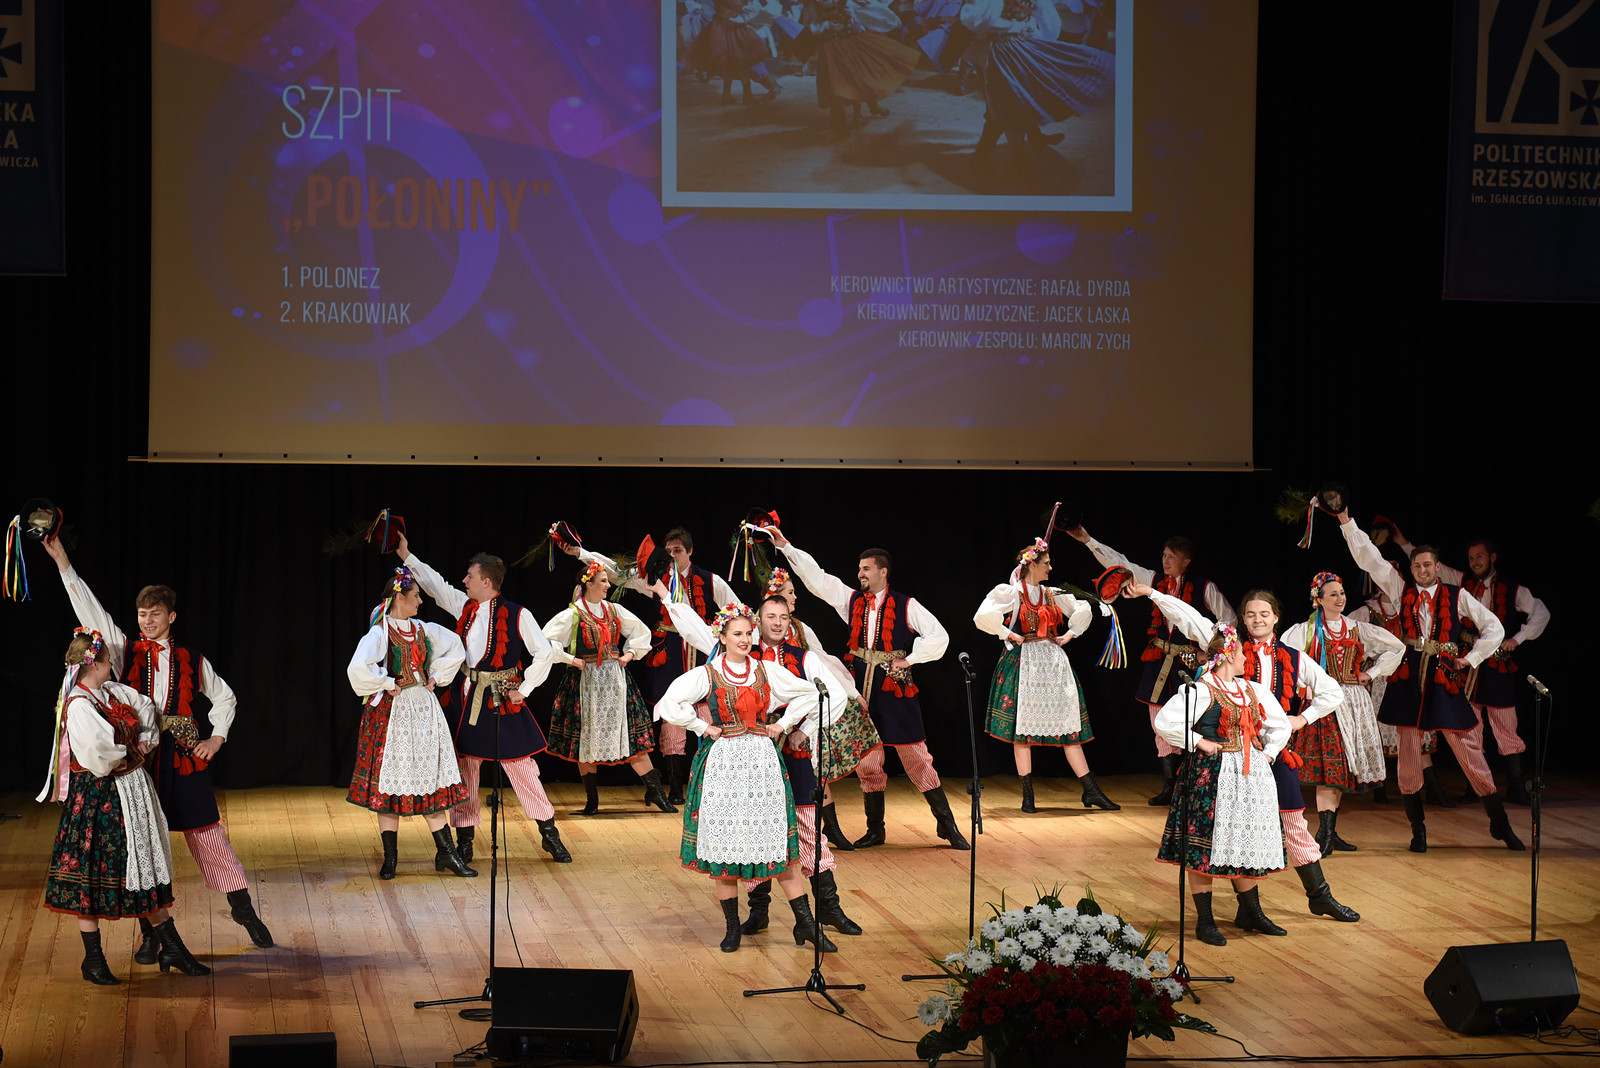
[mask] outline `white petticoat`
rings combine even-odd
[[[704,762],[696,838],[696,856],[709,864],[785,864],[788,854],[789,803],[786,780],[776,745],[765,733],[751,733],[712,741]]]
[[[378,780],[379,793],[399,797],[412,796],[425,797],[461,782],[454,746],[448,725],[436,696],[423,685],[405,687],[395,694],[391,705]]]
[[[1035,737],[1056,737],[1077,734],[1082,730],[1078,688],[1065,650],[1050,641],[1025,642],[1021,647],[1018,670],[1015,736],[1019,739]]]
[[[1248,776],[1244,771],[1244,753],[1224,752],[1220,754],[1211,850],[1209,857],[1210,866],[1279,871],[1286,866],[1282,825],[1279,812],[1277,788],[1270,763],[1261,751],[1252,751]]]
[[[124,887],[130,891],[148,891],[159,885],[173,883],[168,825],[146,770],[139,769],[117,777],[115,781],[122,812],[126,851]]]
[[[1379,729],[1372,697],[1364,686],[1346,682],[1343,686],[1344,699],[1336,709],[1335,714],[1350,771],[1357,783],[1383,783],[1386,773],[1384,758],[1384,741]]]
[[[632,755],[627,712],[627,682],[623,667],[617,659],[609,659],[602,663],[581,670],[579,682],[580,732],[577,760],[584,763],[612,763],[626,760]]]

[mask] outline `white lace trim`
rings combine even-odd
[[[126,847],[125,890],[144,892],[173,881],[168,824],[154,792],[148,774],[142,769],[115,778],[122,813]]]
[[[631,754],[627,710],[626,676],[620,662],[609,658],[604,663],[581,670],[579,689],[580,725],[578,760],[585,763],[606,763],[626,760]]]
[[[453,743],[442,709],[435,695],[422,686],[411,686],[398,691],[391,706],[378,780],[378,792],[395,797],[425,797],[461,781]]]
[[[1225,752],[1220,754],[1210,866],[1278,871],[1286,866],[1282,825],[1278,809],[1277,788],[1270,764],[1259,750],[1251,754],[1249,775],[1243,772],[1243,752]]]
[[[1018,738],[1064,736],[1081,732],[1081,712],[1076,681],[1064,649],[1049,641],[1023,643],[1020,650],[1016,703],[1017,711],[1015,733]]]
[[[1352,775],[1358,783],[1374,783],[1383,781],[1386,773],[1384,758],[1384,741],[1380,733],[1372,698],[1364,686],[1354,684],[1343,684],[1344,699],[1335,711],[1348,766]]]
[[[776,746],[765,734],[748,734],[714,741],[704,763],[697,833],[697,858],[711,864],[759,864],[782,863],[787,859],[788,814],[784,774]]]

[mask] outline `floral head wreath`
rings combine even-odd
[[[713,633],[720,635],[728,624],[737,618],[743,618],[747,620],[754,626],[756,622],[755,614],[746,604],[735,601],[726,605],[716,613],[710,623],[710,627]]]
[[[89,638],[89,645],[81,661],[81,667],[87,667],[96,662],[105,645],[104,636],[97,630],[80,626],[74,629],[74,637],[85,636]]]
[[[766,585],[765,591],[767,595],[776,595],[782,586],[790,581],[790,574],[786,569],[779,567],[773,569]]]
[[[1309,593],[1312,604],[1318,603],[1323,587],[1330,582],[1343,582],[1342,578],[1337,574],[1330,571],[1324,571],[1318,573],[1312,580]]]
[[[410,568],[404,566],[400,566],[395,568],[391,584],[391,591],[396,594],[402,592],[407,588],[415,585],[415,577]]]
[[[369,613],[369,626],[374,626],[388,615],[396,597],[405,590],[416,586],[416,580],[411,568],[397,565],[388,585],[388,591],[383,601]]]
[[[1023,550],[1011,577],[1013,584],[1024,580],[1026,568],[1037,561],[1040,556],[1049,552],[1049,544],[1045,539],[1036,537],[1032,545]]]
[[[1214,671],[1234,652],[1239,648],[1239,639],[1237,630],[1233,625],[1223,623],[1218,625],[1214,635],[1223,639],[1222,644],[1217,653],[1212,656],[1206,665],[1206,670]]]
[[[603,563],[597,559],[593,559],[588,562],[578,580],[580,585],[586,585],[605,571]]]

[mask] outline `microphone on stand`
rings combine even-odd
[[[1180,679],[1183,684],[1191,686],[1195,684],[1195,679],[1188,671],[1180,667],[1177,669]]]
[[[971,663],[970,658],[966,652],[960,652],[957,658],[960,665],[965,674],[967,680],[970,681],[975,678],[975,672]]]
[[[1549,689],[1532,674],[1528,674],[1526,677],[1530,685],[1540,694],[1548,698],[1551,696]]]
[[[829,693],[828,689],[825,683],[820,677],[814,680],[816,688],[819,694],[825,695]]]

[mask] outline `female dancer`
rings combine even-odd
[[[761,102],[770,102],[781,90],[771,74],[756,74],[752,68],[773,58],[767,42],[747,22],[756,12],[746,12],[747,0],[715,0],[713,17],[694,40],[688,52],[689,68],[710,72],[722,78],[722,104],[732,103],[732,82],[741,81],[745,105],[752,102],[750,83],[753,76],[769,91]]]
[[[175,930],[168,908],[174,902],[168,825],[142,761],[155,746],[160,732],[154,704],[132,688],[111,682],[111,664],[102,633],[79,626],[65,654],[66,669],[58,709],[71,750],[71,775],[45,887],[44,907],[76,916],[85,954],[80,973],[85,980],[98,985],[116,985],[119,981],[109,970],[101,945],[99,920],[148,917],[160,944],[158,961],[162,972],[174,967],[187,975],[207,975],[212,970],[194,959]]]
[[[1385,773],[1383,744],[1369,687],[1375,678],[1386,678],[1403,659],[1404,644],[1385,629],[1344,616],[1347,597],[1342,579],[1332,572],[1321,572],[1312,580],[1311,597],[1314,608],[1309,621],[1291,627],[1281,639],[1285,645],[1305,651],[1342,685],[1344,698],[1332,715],[1313,721],[1295,735],[1292,747],[1304,762],[1298,772],[1302,784],[1314,785],[1319,824],[1315,839],[1324,856],[1335,850],[1354,851],[1358,848],[1339,837],[1335,822],[1342,792],[1360,792],[1383,784]],[[1377,657],[1368,672],[1361,669],[1365,659]]]
[[[628,763],[646,785],[645,800],[663,812],[677,812],[663,791],[660,773],[653,767],[649,753],[655,747],[650,712],[625,665],[650,652],[650,630],[632,612],[606,600],[611,584],[601,560],[588,561],[569,609],[551,616],[543,629],[552,646],[553,658],[569,666],[551,710],[550,753],[578,764],[586,793],[586,805],[579,814],[594,815],[599,811],[597,765]]]
[[[1158,853],[1158,860],[1183,865],[1190,873],[1196,916],[1195,937],[1209,945],[1225,945],[1227,941],[1215,923],[1212,910],[1213,878],[1232,880],[1239,905],[1237,924],[1246,930],[1283,934],[1262,912],[1257,883],[1261,877],[1286,867],[1284,840],[1278,814],[1278,796],[1271,765],[1290,738],[1289,722],[1268,685],[1242,678],[1247,664],[1242,643],[1233,627],[1222,623],[1206,647],[1207,662],[1196,684],[1197,700],[1181,690],[1158,711],[1154,729],[1171,744],[1188,752],[1193,766],[1180,773],[1191,786],[1186,803],[1171,806]],[[1188,810],[1187,848],[1183,848],[1181,834],[1184,807]],[[1194,716],[1192,731],[1186,726],[1186,715]]]
[[[763,663],[750,655],[756,623],[749,607],[733,602],[718,612],[711,625],[723,649],[706,664],[675,679],[655,709],[658,717],[699,734],[703,741],[696,754],[687,791],[680,859],[685,867],[712,877],[725,920],[724,953],[738,950],[741,938],[737,895],[740,880],[776,878],[789,901],[796,922],[793,931],[796,945],[816,940],[817,929],[800,869],[795,804],[774,740],[805,720],[814,736],[818,698],[816,688],[776,663]],[[698,718],[694,705],[703,701],[709,707],[711,723]],[[836,950],[824,933],[819,944],[824,952]],[[786,705],[779,720],[767,723],[770,712]]]
[[[836,139],[848,135],[851,127],[845,116],[845,106],[851,107],[858,124],[862,104],[866,104],[872,116],[881,117],[890,114],[879,102],[895,91],[916,70],[921,54],[919,50],[886,35],[900,27],[899,17],[882,0],[811,0],[803,17],[811,34],[818,40],[816,84],[819,108],[829,110],[831,129]]]
[[[1082,785],[1082,804],[1109,810],[1121,809],[1099,789],[1083,752],[1083,744],[1093,738],[1082,692],[1063,647],[1068,641],[1086,631],[1094,614],[1090,603],[1044,585],[1052,569],[1048,543],[1039,538],[1019,553],[1009,582],[992,588],[973,618],[979,630],[998,636],[1006,646],[993,676],[986,729],[993,737],[1012,743],[1015,765],[1022,784],[1022,812],[1036,812],[1032,776],[1032,746],[1062,746],[1072,769]]]
[[[450,629],[418,619],[423,593],[409,568],[397,567],[385,585],[383,602],[371,613],[372,627],[359,644],[346,670],[355,695],[364,699],[355,769],[346,800],[377,814],[384,859],[378,875],[387,881],[396,877],[399,817],[422,815],[436,843],[435,869],[468,878],[478,875],[459,856],[447,824],[449,809],[467,799],[448,724],[434,690],[451,685],[466,654],[460,638]]]

